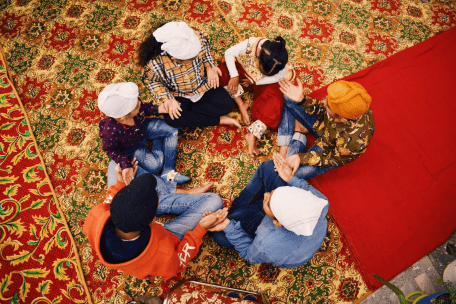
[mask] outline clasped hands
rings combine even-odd
[[[133,167],[126,168],[122,170],[121,167],[120,163],[117,164],[115,172],[117,181],[123,182],[127,185],[129,185],[132,180],[133,180],[135,175],[138,168],[137,166],[138,162],[135,157],[131,162],[132,166]]]
[[[282,155],[275,153],[273,155],[274,168],[275,170],[282,179],[283,180],[288,183],[294,175],[300,165],[300,159],[299,154],[295,154],[290,156],[285,159]]]

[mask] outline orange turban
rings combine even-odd
[[[329,85],[327,89],[328,95],[328,105],[334,112],[344,118],[350,119],[354,119],[359,117],[368,111],[372,99],[365,89],[359,83],[340,80]]]

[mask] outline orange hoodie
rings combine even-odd
[[[83,233],[88,237],[90,245],[96,252],[103,265],[129,274],[140,279],[144,279],[150,276],[162,276],[164,280],[168,280],[186,268],[187,264],[197,253],[202,242],[202,239],[206,232],[206,230],[198,224],[194,230],[187,232],[181,240],[173,234],[165,229],[160,223],[155,222],[150,224],[151,232],[151,238],[145,250],[137,257],[127,262],[116,264],[111,264],[106,262],[101,254],[100,247],[100,242],[103,229],[110,216],[110,203],[117,192],[125,186],[123,182],[118,182],[108,189],[107,197],[104,202],[93,207],[89,213],[83,227]]]

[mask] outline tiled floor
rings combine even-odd
[[[446,247],[448,242],[456,245],[456,231],[447,241],[435,250],[394,278],[391,282],[399,288],[406,296],[412,292],[417,291],[421,291],[427,294],[432,294],[438,292],[442,292],[447,291],[444,286],[438,283],[437,280],[442,277],[446,266],[456,259],[456,255],[451,255],[446,252]],[[360,303],[363,304],[396,304],[400,303],[397,297],[390,289],[385,286],[383,286]]]

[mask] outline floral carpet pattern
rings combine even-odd
[[[0,47],[0,168],[0,270],[0,299],[2,303],[89,303],[88,292],[76,247],[69,228],[55,199],[55,195],[41,158],[28,121],[17,94],[9,77],[3,52]]]
[[[266,291],[274,303],[351,303],[368,291],[336,226],[330,221],[326,240],[314,258],[303,266],[291,269],[280,269],[269,264],[249,265],[233,251],[218,246],[210,237],[206,236],[201,250],[185,272],[166,282],[159,277],[152,280],[139,280],[103,266],[96,257],[82,232],[83,223],[90,208],[103,200],[106,193],[106,170],[109,159],[102,150],[97,124],[103,117],[97,107],[97,95],[109,82],[132,81],[139,85],[142,100],[151,100],[151,96],[140,80],[141,68],[136,65],[136,51],[143,38],[161,23],[181,19],[208,36],[215,60],[221,61],[226,49],[248,36],[285,37],[291,60],[308,93],[423,41],[456,25],[456,4],[450,0],[275,0],[268,1],[234,0],[217,1],[203,0],[5,0],[0,3],[0,33],[7,60],[15,86],[23,103],[62,212],[67,221],[79,253],[86,282],[94,303],[123,303],[133,296],[149,294],[164,297],[171,287],[182,277],[233,287]],[[186,187],[198,186],[210,181],[216,182],[213,189],[229,205],[245,186],[259,164],[277,150],[275,132],[270,130],[259,143],[261,155],[253,160],[249,155],[243,138],[247,131],[227,127],[185,128],[179,133],[177,170],[193,179]],[[16,298],[11,299],[11,285],[7,294],[0,288],[1,296],[7,295],[11,303],[30,303],[33,298],[28,294],[18,292]],[[43,283],[24,275],[24,284],[35,291]],[[54,266],[36,261],[38,266],[51,272]],[[8,273],[1,278],[0,285],[5,286],[9,277]],[[0,216],[1,221],[8,207],[1,205]],[[20,248],[9,246],[13,254],[20,254]],[[2,192],[16,184],[12,183],[1,187]],[[7,243],[1,234],[0,249]],[[241,118],[236,109],[230,116]],[[74,285],[81,286],[76,279],[74,273]],[[62,301],[77,301],[62,297]]]

